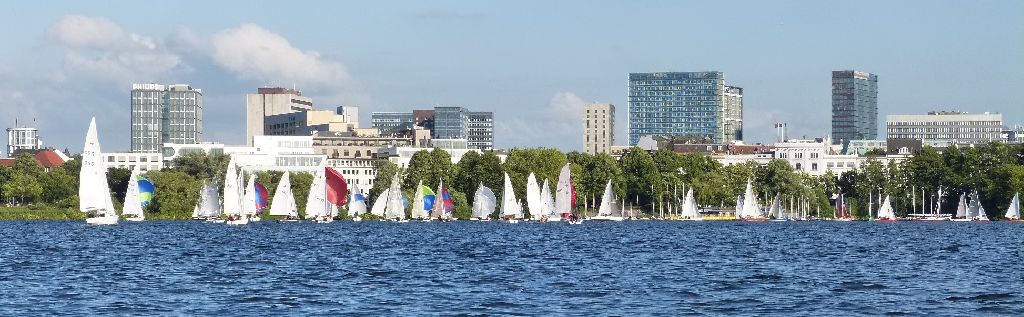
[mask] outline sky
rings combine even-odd
[[[45,146],[80,152],[90,117],[96,116],[104,152],[129,150],[131,83],[189,84],[204,91],[204,141],[244,144],[245,95],[265,86],[298,87],[321,110],[343,105],[360,106],[361,126],[369,126],[372,111],[408,111],[441,105],[495,112],[495,147],[553,147],[565,150],[582,149],[582,106],[590,101],[616,105],[616,144],[626,144],[628,72],[723,70],[727,84],[744,88],[744,133],[747,143],[775,141],[774,122],[787,122],[792,138],[828,136],[831,123],[831,70],[859,69],[879,75],[879,132],[884,135],[885,114],[918,114],[933,110],[1003,113],[1005,125],[1024,124],[1024,24],[1024,1],[555,1],[176,1],[172,2],[20,1],[7,4],[0,17],[0,122],[4,128],[19,124],[38,127]]]

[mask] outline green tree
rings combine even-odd
[[[373,186],[370,192],[371,198],[372,196],[374,200],[389,187],[390,187],[392,179],[399,170],[398,165],[386,160],[378,160],[373,163],[377,172],[373,182]]]
[[[115,207],[119,207],[123,204],[123,200],[127,189],[129,179],[131,175],[131,171],[126,168],[111,167],[113,168],[108,168],[106,176],[108,185],[111,191],[111,195],[113,195]]]
[[[171,162],[172,170],[186,173],[194,177],[199,180],[223,180],[228,164],[230,160],[230,156],[221,154],[214,154],[210,155],[203,152],[190,152],[177,157]]]
[[[74,178],[61,168],[57,168],[46,174],[41,180],[42,190],[42,201],[52,204],[62,208],[69,208],[77,206],[77,185]]]
[[[151,179],[155,187],[154,201],[150,209],[151,213],[147,218],[156,219],[190,219],[193,208],[198,202],[201,183],[190,175],[184,172],[178,171],[149,171],[146,175]]]
[[[299,213],[300,217],[304,217],[305,215],[306,202],[313,179],[313,175],[305,172],[298,172],[294,173],[291,173],[290,178],[291,189],[295,197],[296,207]]]
[[[652,157],[645,151],[637,147],[633,147],[626,152],[619,160],[619,164],[624,175],[627,186],[627,195],[630,197],[637,197],[641,205],[649,205],[655,202],[661,201],[662,196],[657,193],[664,193],[664,185],[657,167]]]
[[[38,178],[32,176],[28,173],[24,172],[14,172],[10,180],[3,185],[3,191],[9,198],[14,200],[17,204],[35,202],[39,200],[43,190]]]

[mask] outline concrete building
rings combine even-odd
[[[738,140],[742,137],[742,89],[738,87],[731,87],[727,91],[723,72],[717,71],[705,72],[676,72],[630,73],[628,77],[628,116],[629,145],[635,145],[643,136],[693,136],[708,137],[716,143],[727,143]],[[727,121],[731,130],[727,132]]]
[[[905,157],[864,157],[854,154],[841,154],[842,147],[835,145],[827,138],[820,138],[811,140],[799,140],[793,139],[773,144],[771,151],[751,154],[731,155],[717,155],[712,157],[725,165],[741,164],[750,161],[766,166],[771,160],[778,159],[788,162],[798,172],[803,172],[813,176],[824,175],[830,171],[837,177],[846,172],[858,169],[863,162],[872,159],[880,160],[884,165],[891,161],[905,160]]]
[[[311,98],[302,96],[300,91],[278,87],[271,88],[258,88],[256,94],[246,94],[246,144],[252,146],[254,141],[254,137],[260,135],[265,135],[266,117],[283,114],[313,110],[313,102]]]
[[[320,110],[307,110],[267,116],[263,119],[265,124],[263,135],[300,136],[313,135],[330,132],[351,132],[359,127],[357,121],[351,121],[354,117],[344,114],[347,112],[358,111],[356,107],[338,107],[336,111]]]
[[[906,139],[946,141],[956,145],[966,145],[985,144],[991,142],[1006,142],[1005,136],[1002,115],[997,113],[970,114],[965,112],[949,111],[932,111],[925,115],[887,115],[887,127],[888,139],[906,140]]]
[[[366,158],[327,158],[327,166],[332,168],[343,176],[349,184],[350,190],[353,185],[359,185],[361,191],[364,195],[368,193],[372,186],[377,173],[375,162],[379,160],[376,159]]]
[[[380,135],[370,136],[350,134],[321,134],[313,137],[312,145],[314,153],[325,155],[331,159],[367,159],[383,157],[378,151],[383,147],[427,147],[430,143],[430,131],[418,129],[406,134],[390,135]]]
[[[203,121],[203,91],[184,84],[168,85],[154,84],[133,84],[131,94],[131,152],[146,153],[156,153],[160,151],[163,143],[194,144],[202,141]]]
[[[837,145],[846,140],[873,140],[878,138],[878,104],[877,100],[878,86],[878,79],[876,75],[861,71],[852,70],[832,71],[832,139]]]
[[[314,152],[312,136],[257,136],[253,138],[253,147],[238,147],[225,149],[226,154],[230,154],[240,168],[248,172],[265,171],[314,172],[319,171],[326,163],[326,155],[320,154]]]
[[[19,127],[8,128],[7,157],[14,157],[14,153],[20,150],[25,150],[32,151],[42,149],[42,142],[39,137],[37,128]]]
[[[164,165],[162,154],[158,152],[154,153],[144,152],[110,152],[108,153],[102,153],[107,168],[125,168],[130,170],[137,166],[142,172],[151,171],[157,171],[163,169]]]
[[[469,147],[484,150],[493,150],[493,112],[474,112],[462,107],[436,107],[432,110],[415,110],[411,112],[373,112],[371,118],[373,127],[379,129],[382,135],[396,134],[412,130],[417,127],[430,130],[432,139],[466,139]]]
[[[583,126],[584,130],[583,137],[584,151],[589,154],[606,153],[610,153],[612,144],[614,143],[614,127],[615,109],[614,105],[607,103],[595,103],[584,106]]]

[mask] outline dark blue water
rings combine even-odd
[[[1024,227],[1019,223],[861,223],[804,222],[770,223],[637,221],[617,223],[552,224],[339,222],[328,224],[263,222],[239,227],[193,222],[146,222],[93,228],[81,222],[0,222],[0,315],[407,315],[776,315],[785,316],[886,315],[915,316],[963,315],[1024,316]]]

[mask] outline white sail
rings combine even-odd
[[[553,220],[557,220],[559,218],[554,209],[554,198],[552,194],[551,194],[549,181],[545,179],[540,189],[541,193],[542,211],[542,215],[546,215],[549,221]]]
[[[385,190],[376,197],[372,206],[370,213],[376,216],[380,217],[384,217],[386,209],[388,198],[390,194],[390,188],[386,188]]]
[[[475,191],[473,208],[471,217],[473,218],[484,219],[489,217],[493,213],[496,206],[496,198],[492,190],[481,183]]]
[[[316,219],[328,214],[330,211],[328,210],[326,198],[326,177],[324,169],[320,169],[314,173],[314,177],[307,195],[306,205],[304,217],[307,219]]]
[[[430,210],[425,209],[425,193],[423,189],[422,180],[418,182],[414,196],[413,205],[412,203],[410,214],[410,219],[426,219],[430,217]],[[435,205],[437,202],[435,199]]]
[[[242,201],[241,211],[243,215],[254,215],[258,213],[256,205],[257,198],[257,194],[255,186],[255,174],[249,177],[245,190]]]
[[[987,215],[983,206],[981,202],[979,194],[976,191],[973,196],[970,206],[968,209],[967,217],[972,219],[979,220],[988,220]]]
[[[601,216],[622,217],[621,209],[617,205],[616,198],[612,188],[612,183],[610,179],[606,185],[603,195],[602,195],[600,207],[599,207],[597,216]]]
[[[883,202],[878,211],[877,219],[896,219],[896,216],[892,207],[890,197],[887,195]]]
[[[140,174],[139,166],[134,166],[130,177],[129,177],[123,206],[122,215],[127,218],[135,218],[144,219],[142,205],[140,199],[140,190],[138,181]]]
[[[223,205],[224,213],[228,215],[241,215],[241,195],[239,195],[241,188],[239,181],[239,176],[237,173],[237,168],[233,157],[229,161],[224,181],[224,194]]]
[[[555,192],[555,206],[554,214],[566,214],[571,213],[572,205],[572,194],[571,173],[569,164],[567,163],[561,170]]]
[[[396,172],[392,180],[385,210],[385,218],[399,220],[405,219],[405,209],[402,201],[403,197],[401,190],[401,183],[400,172]]]
[[[694,197],[694,193],[692,187],[688,191],[683,203],[681,217],[684,219],[701,219]]]
[[[968,214],[966,201],[965,196],[964,194],[961,194],[958,204],[957,211],[955,217],[958,218],[968,218]]]
[[[740,213],[742,218],[758,218],[762,216],[762,212],[757,203],[752,187],[752,181],[748,179],[743,201],[742,208]]]
[[[269,215],[293,217],[293,218],[298,216],[296,204],[291,187],[290,180],[290,173],[285,172],[279,182],[275,192],[269,213]]]
[[[222,207],[219,199],[218,188],[217,184],[215,183],[210,185],[204,185],[201,194],[198,216],[215,218],[220,217],[222,211]]]
[[[79,210],[88,213],[90,218],[106,217],[109,223],[116,223],[117,216],[112,201],[106,176],[107,168],[102,156],[96,126],[95,118],[92,118],[87,133],[82,154],[82,164],[79,177]]]
[[[768,217],[770,218],[779,219],[783,218],[782,213],[781,202],[779,193],[777,193],[773,200],[772,204],[768,212]]]
[[[503,199],[501,209],[501,216],[516,217],[521,214],[521,210],[519,210],[519,205],[518,201],[515,196],[511,181],[507,173],[504,173],[504,180]]]
[[[205,189],[205,184],[200,191],[200,195],[201,193],[200,199],[194,207],[194,209],[191,217],[194,219],[194,218],[198,218],[200,214],[200,205],[202,204],[203,200],[202,193],[203,193]]]
[[[527,206],[532,219],[538,220],[545,214],[542,200],[541,199],[541,192],[535,176],[532,172],[528,175],[526,187],[526,196]]]
[[[1009,205],[1005,214],[1005,218],[1015,220],[1021,219],[1020,210],[1020,206],[1019,193],[1015,193]]]
[[[367,209],[366,202],[362,193],[358,186],[354,184],[351,190],[351,194],[348,206],[348,210],[349,216],[355,217],[360,215],[366,213]]]

